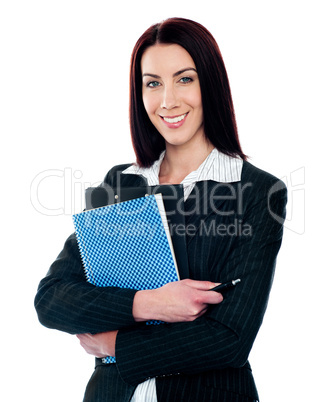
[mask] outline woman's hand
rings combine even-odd
[[[85,350],[89,354],[93,355],[99,358],[102,358],[108,356],[115,356],[115,349],[116,339],[118,331],[108,331],[110,332],[99,333],[95,335],[88,334],[80,334],[76,335],[79,340],[81,345]]]
[[[133,316],[136,321],[159,320],[171,323],[174,322],[181,322],[192,321],[201,316],[206,312],[210,304],[218,304],[222,302],[223,297],[219,292],[209,291],[218,284],[207,281],[201,281],[186,279],[176,282],[168,283],[160,288],[149,290],[138,291],[134,297],[133,308]]]

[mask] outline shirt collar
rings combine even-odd
[[[210,180],[223,183],[237,182],[241,180],[241,176],[243,161],[240,157],[232,157],[221,152],[214,148],[208,156],[198,168],[185,177],[181,184],[185,186],[189,186],[199,181]],[[164,150],[160,155],[159,159],[154,162],[152,166],[145,168],[140,167],[135,163],[121,173],[126,174],[135,174],[140,175],[146,178],[149,185],[159,185],[159,173],[161,164],[165,154]]]

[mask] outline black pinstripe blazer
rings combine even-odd
[[[73,334],[80,333],[95,333],[119,329],[116,344],[116,364],[104,365],[100,359],[96,359],[96,367],[85,393],[85,401],[129,401],[137,384],[148,378],[156,377],[158,401],[183,401],[202,402],[209,401],[242,402],[257,400],[258,396],[248,359],[249,354],[265,313],[273,277],[276,258],[282,239],[287,194],[285,185],[275,177],[257,168],[248,162],[244,162],[240,182],[227,184],[210,181],[198,182],[185,204],[188,255],[190,275],[192,279],[220,282],[241,278],[243,282],[226,294],[222,303],[211,307],[204,316],[192,322],[148,326],[135,323],[132,314],[132,305],[135,289],[99,288],[86,282],[74,233],[69,237],[57,259],[51,266],[47,275],[40,283],[35,300],[35,306],[40,320],[43,325]],[[146,185],[146,180],[140,176],[119,173],[129,165],[120,165],[110,170],[105,179],[107,185],[135,186]]]

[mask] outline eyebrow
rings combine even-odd
[[[180,70],[173,74],[173,77],[175,77],[182,74],[187,71],[191,70],[196,72],[197,73],[196,69],[191,67],[186,67],[188,68],[185,68],[181,70]],[[145,73],[141,76],[145,77],[143,76],[149,76],[155,78],[160,79],[161,77],[155,74],[147,73]]]

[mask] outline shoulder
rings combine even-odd
[[[242,194],[247,200],[251,204],[261,201],[265,201],[268,205],[276,203],[284,207],[287,202],[287,189],[285,184],[282,180],[271,174],[255,166],[248,161],[244,161],[241,177]]]
[[[282,188],[286,188],[284,182],[275,176],[270,173],[263,170],[259,168],[247,161],[244,161],[242,170],[241,179],[242,184],[250,183],[258,188],[269,189],[273,186],[277,187],[278,186]]]

